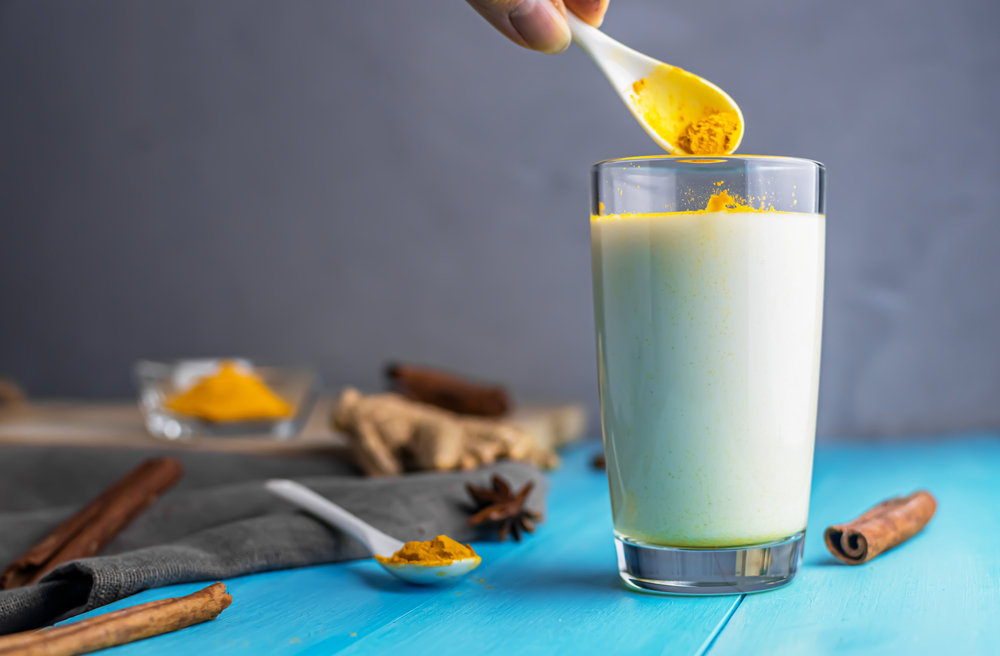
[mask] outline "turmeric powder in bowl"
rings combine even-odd
[[[164,407],[172,411],[198,417],[210,422],[223,422],[271,420],[289,417],[293,414],[292,406],[270,389],[264,381],[251,370],[232,362],[223,361],[216,373],[203,377],[189,389],[168,399]]]

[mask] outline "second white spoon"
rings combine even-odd
[[[404,547],[404,543],[380,531],[332,502],[300,484],[290,480],[274,479],[266,482],[264,487],[274,494],[353,536],[366,546],[372,554],[388,558]],[[458,560],[449,565],[433,566],[410,564],[379,563],[382,567],[395,576],[410,583],[423,584],[441,583],[464,575],[476,568],[481,562],[481,557]]]

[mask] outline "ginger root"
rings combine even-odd
[[[332,420],[334,428],[348,435],[356,465],[368,476],[389,476],[399,474],[406,470],[438,470],[471,469],[503,459],[526,461],[548,470],[558,465],[558,456],[550,449],[539,448],[530,434],[500,421],[462,416],[430,405],[408,400],[398,394],[388,393],[365,396],[353,388],[347,388],[342,393],[335,407]]]

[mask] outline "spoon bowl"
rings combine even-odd
[[[412,584],[423,585],[433,585],[452,581],[469,573],[481,564],[481,557],[477,557],[453,561],[450,565],[433,566],[410,564],[379,563],[384,569],[395,576]]]
[[[275,479],[265,482],[265,488],[272,493],[314,515],[325,522],[350,534],[367,547],[372,554],[388,558],[404,547],[404,543],[382,532],[330,501],[302,485],[293,481],[282,479]],[[478,555],[472,558],[457,560],[448,565],[431,566],[414,563],[399,564],[378,562],[389,573],[407,582],[420,585],[440,584],[450,582],[469,573],[482,562]]]
[[[625,46],[568,12],[567,18],[574,42],[590,56],[611,83],[617,93],[650,137],[671,154],[684,155],[692,153],[680,144],[687,127],[715,114],[732,111],[738,119],[738,130],[728,142],[724,153],[710,154],[730,154],[738,148],[744,132],[744,120],[739,107],[727,94],[713,84],[680,68],[663,63]]]

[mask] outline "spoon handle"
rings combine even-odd
[[[626,47],[597,29],[589,25],[574,15],[571,11],[567,11],[567,20],[571,33],[573,41],[592,57],[603,59],[616,50]]]
[[[266,482],[265,486],[270,492],[299,507],[353,536],[361,542],[375,555],[390,556],[403,547],[404,543],[385,534],[332,502],[300,484],[287,479],[274,479]]]
[[[631,89],[631,84],[656,68],[660,62],[630,48],[608,36],[598,29],[589,25],[568,11],[567,18],[573,40],[597,65],[620,94],[623,89]]]

